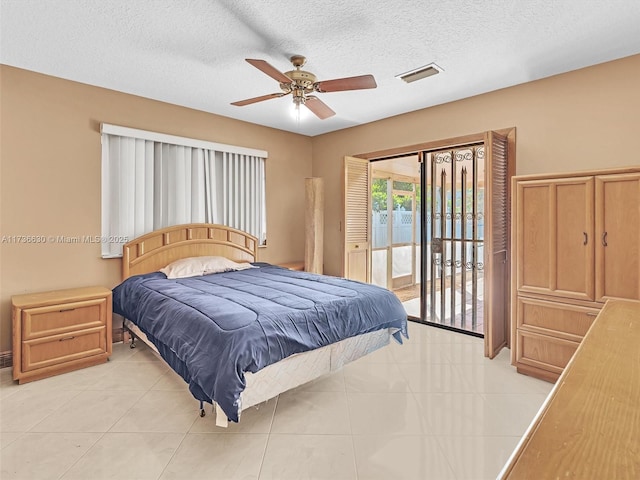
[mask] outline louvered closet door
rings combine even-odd
[[[344,277],[351,279],[365,282],[369,282],[370,242],[370,173],[368,160],[350,157],[345,157],[344,168]]]
[[[492,359],[508,342],[508,313],[509,280],[507,265],[507,260],[509,253],[508,244],[509,214],[507,190],[508,172],[507,156],[508,148],[507,138],[494,132],[486,132],[485,145],[488,160],[485,172],[486,177],[485,186],[485,237],[488,241],[485,250],[485,281],[484,286],[485,310],[485,355]]]

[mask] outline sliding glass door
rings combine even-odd
[[[425,241],[422,250],[425,261],[422,266],[425,280],[423,284],[421,318],[425,321],[443,326],[483,334],[482,326],[484,253],[484,144],[476,144],[457,148],[422,153],[421,185],[426,194],[422,205],[424,209],[422,215],[424,226],[421,233]]]

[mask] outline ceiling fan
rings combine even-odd
[[[306,62],[306,57],[299,55],[294,55],[289,59],[296,69],[283,73],[265,61],[257,59],[246,59],[246,61],[266,74],[279,82],[282,92],[274,93],[235,102],[231,105],[243,106],[274,98],[278,98],[292,93],[295,108],[299,109],[301,104],[305,106],[321,119],[325,119],[335,115],[335,112],[317,97],[311,94],[315,92],[321,93],[376,88],[377,86],[373,75],[366,75],[321,81],[317,81],[316,76],[312,73],[300,69]]]

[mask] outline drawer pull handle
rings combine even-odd
[[[587,312],[586,315],[589,316],[593,317],[597,317],[598,313],[595,313]]]
[[[62,309],[58,311],[63,312],[71,311],[75,310],[75,308],[70,308],[66,309]]]
[[[607,241],[607,232],[604,232],[602,236],[602,244],[604,247],[608,246]]]
[[[60,341],[64,341],[71,340],[75,338],[75,336],[71,336],[69,337],[65,337],[58,340]]]
[[[588,234],[585,232],[583,232],[584,238],[583,245],[587,245],[588,243]]]

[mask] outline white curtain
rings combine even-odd
[[[219,152],[221,157],[222,173],[217,184],[217,191],[222,190],[222,207],[221,211],[222,223],[244,231],[250,232],[257,236],[262,244],[266,238],[264,211],[260,206],[265,204],[264,179],[264,160],[258,157],[224,152]]]
[[[102,208],[102,257],[121,257],[123,243],[136,237],[160,228],[185,223],[219,223],[246,231],[257,237],[262,245],[266,240],[265,193],[265,159],[261,157],[147,140],[103,133]]]

